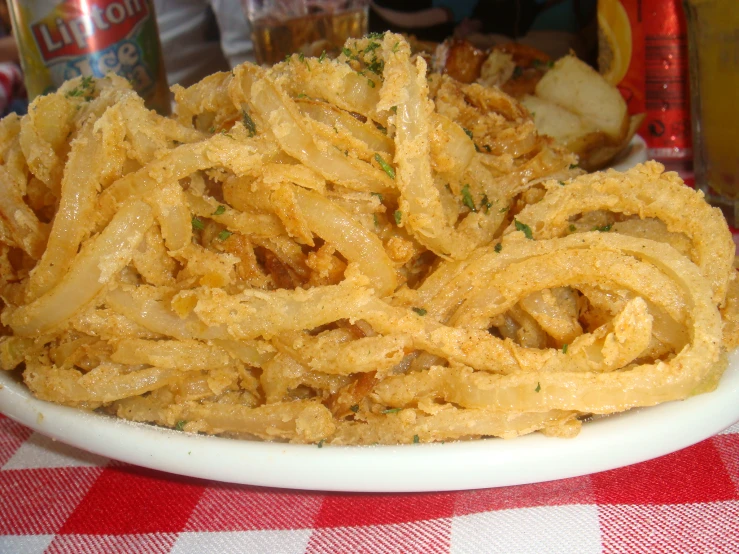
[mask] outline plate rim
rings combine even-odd
[[[38,400],[8,372],[0,372],[0,412],[37,432],[75,447],[112,459],[168,473],[228,483],[302,490],[388,493],[466,490],[528,484],[587,475],[639,463],[683,449],[712,436],[739,421],[739,349],[729,354],[729,365],[717,389],[712,392],[647,408],[641,408],[585,423],[580,434],[572,439],[546,437],[538,433],[512,439],[493,439],[393,446],[324,446],[259,442],[190,434],[143,423],[135,423]]]

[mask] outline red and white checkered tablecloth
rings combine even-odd
[[[718,435],[679,452],[633,466],[592,475],[532,485],[457,492],[406,494],[347,494],[294,491],[234,485],[180,477],[123,464],[55,442],[7,418],[0,416],[0,553],[8,553],[240,553],[536,553],[739,553],[739,424]]]

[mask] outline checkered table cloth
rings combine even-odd
[[[7,418],[0,416],[0,553],[8,553],[256,553],[532,553],[679,553],[688,552],[739,553],[739,425],[689,448],[655,460],[599,474],[532,485],[457,492],[411,494],[346,494],[280,490],[227,484],[181,477],[119,463],[53,441]]]

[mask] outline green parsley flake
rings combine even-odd
[[[397,114],[397,106],[392,106],[391,109],[391,111],[395,114]]]
[[[500,253],[502,250],[502,242],[501,244],[500,242],[495,245],[494,250],[496,253]]]
[[[357,413],[359,410],[359,406],[357,404],[350,406],[350,410],[355,413]]]
[[[301,93],[297,95],[297,97],[298,99],[307,98],[307,95],[305,93]]]
[[[345,47],[342,50],[342,54],[349,58],[352,56],[352,53],[350,49]]]
[[[319,63],[321,63],[325,60],[326,56],[327,55],[325,50],[324,49],[318,59]]]
[[[378,48],[380,47],[380,43],[376,42],[370,42],[366,48],[364,49],[364,53],[366,54],[372,52]]]
[[[541,383],[537,382],[537,387],[535,388],[535,392],[540,392],[541,388],[540,384]]]
[[[384,134],[386,135],[387,133],[387,128],[376,122],[375,123],[376,128]]]
[[[571,164],[569,167],[570,170],[579,168],[580,166],[577,164]]]
[[[175,430],[179,431],[183,431],[184,429],[185,424],[186,426],[187,421],[183,420],[180,420],[176,422],[175,426]]]
[[[499,213],[503,213],[509,210],[509,207],[508,206],[501,208],[499,211]]]
[[[400,408],[389,408],[391,409],[386,409],[381,412],[384,414],[397,413],[402,409]]]
[[[559,185],[564,186],[566,186],[566,183],[563,181],[558,181]]]
[[[250,137],[256,136],[257,131],[256,124],[246,111],[242,109],[243,121],[244,125],[248,131]]]
[[[608,232],[611,230],[612,226],[611,224],[608,224],[603,226],[597,227],[595,227],[594,230],[601,232]]]
[[[324,438],[317,443],[317,447],[319,448],[323,448],[323,447],[325,440]]]
[[[379,221],[377,215],[378,214],[373,214],[374,223],[375,227],[379,227]]]
[[[423,308],[415,307],[413,307],[412,310],[413,311],[420,316],[424,316],[427,314],[427,310]]]
[[[394,219],[397,225],[400,225],[402,218],[402,213],[400,210],[396,210],[394,213]]]
[[[569,227],[570,232],[575,232],[577,229],[575,225],[574,224],[570,224]]]
[[[368,78],[367,80],[370,87],[371,88],[375,88],[376,85],[374,81],[373,80]]]
[[[414,444],[418,444],[420,441],[419,436],[420,435],[414,434],[413,438],[413,442]]]
[[[375,159],[379,164],[380,166],[386,173],[391,179],[395,179],[395,172],[394,168],[387,163],[377,152],[375,155]]]
[[[399,48],[399,42],[396,42],[393,47],[392,50],[393,53],[397,53],[397,52]]]
[[[215,132],[215,127],[213,126],[211,126],[209,130],[209,133],[214,134]]]
[[[292,54],[287,54],[285,58],[285,62],[289,64],[291,60],[292,56]]]
[[[384,37],[384,32],[372,32],[367,35],[367,39],[374,40],[382,40]]]
[[[563,354],[566,354],[568,350],[568,345],[566,342],[564,345],[563,343],[562,350]]]
[[[378,192],[372,192],[371,195],[377,197],[381,203],[383,202],[384,198],[382,194]]]
[[[531,228],[527,225],[518,221],[518,220],[514,219],[514,222],[516,230],[521,231],[523,232],[526,237],[526,238],[531,239],[533,240],[533,236]]]
[[[226,212],[226,207],[223,205],[219,205],[215,211],[214,211],[213,215],[221,215]]]
[[[473,133],[469,130],[468,129],[463,127],[463,130],[471,140],[474,140]]]
[[[230,231],[223,229],[225,230],[220,231],[217,237],[219,240],[224,241],[228,239],[233,233]]]
[[[205,228],[204,224],[199,218],[195,217],[193,217],[191,221],[192,228],[195,230],[202,230]]]
[[[465,184],[462,189],[462,198],[463,204],[467,207],[473,212],[478,212],[469,189],[469,184]]]
[[[485,213],[487,214],[492,206],[492,204],[489,200],[487,196],[488,195],[484,195],[481,201],[480,208],[484,208]]]

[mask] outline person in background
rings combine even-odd
[[[217,71],[225,71],[245,61],[254,61],[253,49],[250,35],[251,31],[240,2],[236,0],[154,0],[165,66],[169,85],[178,84],[186,87]]]
[[[28,104],[23,83],[23,75],[19,63],[19,53],[17,44],[13,36],[10,16],[6,0],[0,0],[0,117],[12,112],[22,114],[26,113]]]

